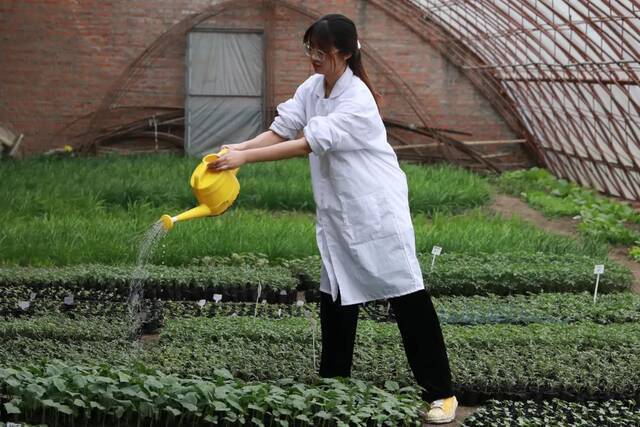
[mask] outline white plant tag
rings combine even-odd
[[[31,292],[30,295],[30,301],[34,301],[36,299],[37,295],[35,292]]]
[[[65,297],[64,298],[63,303],[66,305],[73,305],[74,303],[74,297],[73,295],[69,295]]]
[[[595,304],[597,300],[597,296],[599,281],[600,275],[603,274],[604,270],[604,265],[595,265],[594,269],[594,273],[596,276],[596,281],[594,290],[593,303]]]
[[[278,309],[278,313],[277,311],[278,317],[282,317],[282,309]]]
[[[197,302],[199,303],[197,303],[200,308],[203,308],[205,306],[206,302],[206,300],[204,299],[202,299]]]
[[[264,305],[268,304],[267,303],[267,299],[264,299],[260,302]]]
[[[278,293],[282,296],[286,296],[287,295],[287,291],[283,289],[284,290],[282,290]]]
[[[302,307],[304,305],[304,301],[302,300],[297,300],[296,302],[296,306],[298,307]]]
[[[222,294],[214,294],[213,297],[214,302],[218,303],[219,302],[222,300]]]
[[[434,268],[436,257],[440,255],[442,250],[442,248],[438,246],[433,246],[432,251],[432,261],[430,267],[430,272],[432,272]]]
[[[17,305],[21,310],[26,311],[30,306],[30,302],[28,301],[19,301]]]

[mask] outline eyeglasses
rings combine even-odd
[[[304,48],[304,54],[309,57],[316,57],[319,61],[323,61],[326,59],[327,55],[324,51],[317,49],[311,47],[309,43],[305,43],[303,44]],[[338,51],[334,47],[333,51]]]

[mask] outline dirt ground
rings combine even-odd
[[[519,216],[525,220],[547,231],[563,235],[578,237],[577,227],[578,221],[567,218],[548,219],[542,213],[530,207],[523,201],[517,197],[501,194],[496,194],[492,203],[489,209],[509,219],[513,214]],[[612,247],[609,251],[609,258],[618,263],[627,266],[631,271],[634,277],[632,287],[632,291],[636,293],[640,293],[640,263],[634,261],[629,258],[627,254],[627,248],[621,246],[619,247]]]
[[[463,421],[480,407],[459,406],[456,413],[456,420],[453,422],[448,424],[444,424],[444,426],[457,427],[462,425]]]

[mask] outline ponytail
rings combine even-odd
[[[362,58],[361,49],[357,48],[350,58],[347,61],[348,66],[351,68],[352,72],[364,82],[371,92],[373,96],[379,111],[381,109],[382,97],[379,92],[375,91],[368,75],[366,71],[362,62]]]

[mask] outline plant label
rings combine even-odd
[[[6,427],[22,427],[22,424],[18,423],[8,422],[4,425],[6,425]]]
[[[197,303],[200,308],[203,308],[205,306],[206,302],[206,300],[204,299],[202,299],[197,302],[199,303]]]
[[[65,297],[64,298],[63,303],[66,305],[74,305],[74,297],[73,295],[69,295]]]
[[[282,309],[278,309],[277,315],[279,316],[277,317],[282,317]]]
[[[214,294],[213,297],[214,302],[217,303],[221,301],[222,299],[222,294]]]
[[[298,307],[302,307],[304,305],[304,301],[302,300],[297,300],[296,302],[296,306]]]
[[[267,299],[264,299],[260,302],[264,305],[268,304],[267,303]]]
[[[30,306],[30,302],[28,301],[19,301],[18,304],[17,304],[20,309],[24,311],[28,310]]]
[[[435,256],[439,256],[441,254],[442,250],[442,248],[438,246],[433,246],[431,253],[431,254]]]
[[[600,275],[604,273],[604,265],[595,265],[594,269],[594,273],[596,276],[595,288],[594,289],[593,304],[595,304],[597,300],[597,298],[598,288]]]
[[[36,299],[37,295],[35,292],[31,292],[30,295],[30,301],[34,301]]]
[[[282,290],[278,293],[282,296],[287,296],[287,291],[283,289],[284,290]]]

